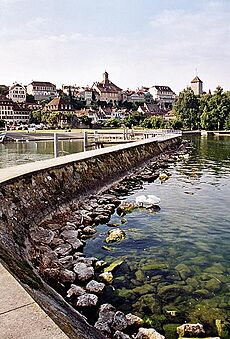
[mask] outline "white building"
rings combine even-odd
[[[25,86],[24,88],[21,84],[15,83],[9,88],[9,92],[8,96],[13,102],[20,103],[26,102],[26,91]]]
[[[143,92],[137,91],[133,91],[127,90],[122,93],[123,102],[125,101],[133,103],[144,103],[145,101],[145,96]]]
[[[8,123],[12,122],[13,124],[14,120],[14,111],[13,109],[14,105],[13,101],[5,96],[1,95],[0,96],[0,120],[3,120]]]
[[[23,104],[15,103],[10,99],[5,96],[1,95],[0,96],[0,120],[4,120],[7,124],[12,124],[27,123],[29,122],[30,114],[31,110],[23,106]]]
[[[56,86],[53,84],[49,82],[33,81],[32,83],[27,86],[27,93],[34,96],[34,97],[36,101],[47,100],[51,100],[57,96]]]
[[[172,108],[172,106],[175,100],[176,96],[176,95],[171,89],[169,86],[160,86],[156,85],[149,88],[149,92],[153,97],[154,100],[158,103],[161,108],[165,109]]]

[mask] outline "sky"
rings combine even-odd
[[[203,82],[204,90],[213,90],[219,85],[226,90],[230,90],[230,0],[73,0],[0,0],[0,84],[11,85],[14,81],[27,85],[33,80],[42,81],[50,81],[59,87],[63,84],[70,85],[91,85],[96,81],[102,81],[102,75],[105,70],[109,73],[110,80],[123,89],[135,89],[142,86],[168,85],[177,93],[184,89],[197,74]]]

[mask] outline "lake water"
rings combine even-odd
[[[0,168],[3,168],[18,165],[24,163],[53,158],[54,156],[53,141],[31,141],[27,142],[15,142],[0,144]],[[58,142],[59,152],[59,156],[67,155],[69,154],[81,152],[83,151],[83,140],[62,140]]]
[[[88,241],[85,250],[87,256],[96,256],[110,263],[119,257],[125,261],[114,273],[114,292],[109,287],[103,301],[110,302],[126,312],[130,311],[144,318],[147,323],[166,335],[166,339],[177,338],[175,327],[186,322],[199,322],[203,324],[208,335],[213,335],[221,334],[221,338],[230,338],[230,211],[230,137],[201,137],[193,140],[194,146],[191,156],[187,159],[171,165],[169,170],[172,175],[166,182],[162,183],[158,180],[150,184],[144,184],[143,188],[124,198],[128,201],[135,201],[135,197],[142,194],[153,194],[161,198],[161,210],[155,214],[142,210],[136,210],[126,216],[124,221],[117,215],[112,216],[111,223],[117,223],[125,231],[127,238],[119,243],[113,243],[111,253],[102,249],[109,228],[106,224],[98,226],[98,232],[95,237]]]

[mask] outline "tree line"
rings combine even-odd
[[[175,112],[176,118],[179,121],[181,121],[183,128],[192,129],[219,130],[230,129],[230,92],[224,92],[222,88],[218,86],[212,95],[209,91],[209,93],[205,93],[201,95],[195,95],[191,88],[184,89],[178,96],[173,108]]]

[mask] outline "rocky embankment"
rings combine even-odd
[[[176,161],[188,152],[187,143],[182,143],[177,150],[173,148],[148,162],[143,166],[135,170],[120,181],[98,194],[83,198],[71,204],[71,209],[45,219],[42,223],[30,230],[28,250],[30,259],[42,278],[55,289],[79,312],[107,338],[122,339],[133,338],[137,339],[152,338],[161,339],[165,337],[151,328],[145,328],[143,320],[132,314],[125,314],[109,304],[101,304],[101,297],[107,286],[113,283],[113,269],[122,263],[118,261],[109,266],[105,262],[93,257],[84,257],[84,246],[89,238],[96,235],[97,225],[108,223],[112,214],[116,211],[119,215],[123,215],[132,208],[138,208],[137,204],[124,204],[119,198],[142,186],[143,182],[152,182],[158,178],[162,181],[167,180],[170,175],[167,171],[170,162]],[[126,237],[125,232],[118,228],[109,230],[106,242],[120,241]],[[160,207],[152,205],[153,210]]]

